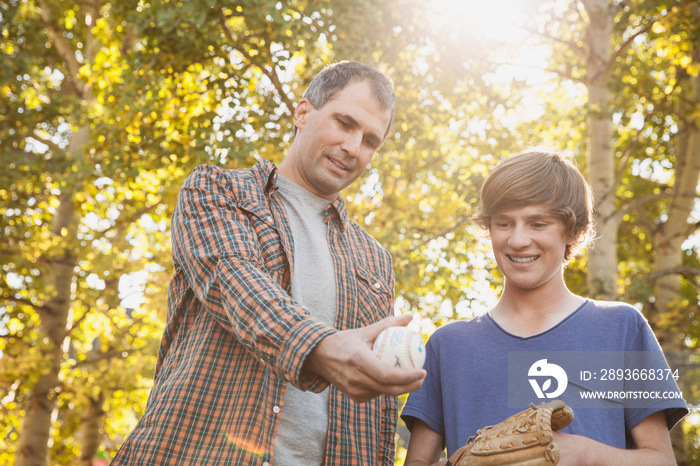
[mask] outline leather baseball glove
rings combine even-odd
[[[555,465],[559,462],[559,448],[553,441],[553,431],[557,431],[569,425],[573,419],[573,411],[560,399],[536,406],[531,403],[530,408],[506,419],[499,424],[481,429],[448,459],[447,466],[524,465],[532,466]]]

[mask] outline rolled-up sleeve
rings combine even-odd
[[[275,272],[285,260],[280,237],[269,209],[265,215],[258,216],[243,208],[237,192],[245,187],[235,185],[224,170],[214,166],[200,166],[195,169],[181,189],[172,222],[173,259],[177,268],[184,274],[187,282],[207,311],[251,353],[275,372],[277,376],[301,388],[316,391],[322,390],[328,384],[322,379],[302,375],[301,371],[305,358],[321,339],[336,331],[310,315],[306,309],[292,299],[280,282],[281,275]]]

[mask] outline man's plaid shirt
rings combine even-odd
[[[390,254],[348,217],[345,205],[339,197],[325,211],[328,241],[336,272],[337,310],[335,330],[318,321],[290,297],[294,246],[288,219],[277,193],[275,166],[264,159],[251,169],[229,170],[211,166],[198,166],[182,187],[171,225],[175,274],[169,286],[167,322],[161,344],[153,386],[144,415],[118,453],[113,465],[202,465],[206,464],[247,465],[270,463],[287,381],[309,391],[331,390],[326,465],[389,465],[394,463],[394,436],[397,418],[397,399],[385,395],[358,405],[323,380],[301,371],[304,359],[321,339],[338,330],[368,325],[392,313],[394,279]]]

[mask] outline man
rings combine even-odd
[[[397,409],[395,396],[419,388],[426,373],[422,370],[393,368],[380,362],[370,349],[375,338],[386,326],[407,324],[411,317],[392,317],[394,277],[389,253],[349,218],[339,192],[358,178],[387,135],[394,115],[395,97],[391,80],[373,68],[354,62],[341,62],[325,68],[312,82],[294,112],[295,138],[283,162],[277,167],[263,159],[250,169],[229,170],[208,166],[198,167],[184,184],[173,216],[172,234],[175,275],[170,284],[167,323],[159,354],[154,383],[145,414],[118,453],[113,464],[155,465],[172,464],[327,464],[393,465]]]
[[[551,358],[574,354],[585,356],[584,361],[602,363],[604,369],[647,371],[653,367],[631,367],[634,355],[653,355],[663,375],[670,374],[657,342],[642,313],[625,303],[596,301],[575,295],[566,286],[563,275],[564,266],[593,236],[591,191],[577,167],[555,152],[531,150],[507,159],[491,173],[482,186],[480,207],[475,221],[489,233],[494,257],[505,278],[504,288],[497,305],[485,315],[443,326],[430,337],[426,350],[427,378],[422,387],[408,397],[402,416],[411,432],[406,461],[407,466],[435,464],[446,447],[448,458],[480,429],[498,423],[524,409],[536,398],[524,378],[516,378],[518,368],[525,377],[530,363],[511,368],[509,356],[527,356],[537,361],[543,353]],[[578,372],[568,371],[573,383],[558,397],[574,408],[573,423],[553,435],[560,450],[560,465],[610,464],[615,465],[675,465],[668,430],[688,412],[682,398],[641,400],[629,399],[601,401],[594,406],[576,409],[579,395],[598,385],[609,385],[599,370],[597,380],[581,382],[572,380]],[[661,392],[680,394],[673,378],[647,382]],[[603,354],[628,355],[626,367],[609,365],[599,360]],[[510,383],[515,383],[515,392],[527,393],[523,405],[511,406]],[[609,384],[628,387],[636,382],[617,379]]]

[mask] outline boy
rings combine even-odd
[[[498,423],[527,407],[527,402],[510,403],[509,384],[514,378],[508,357],[531,353],[539,358],[545,350],[551,357],[572,354],[588,356],[588,362],[603,354],[661,354],[659,346],[645,319],[635,308],[620,302],[600,302],[577,296],[567,289],[563,276],[565,263],[589,241],[593,234],[591,193],[588,184],[575,166],[557,153],[532,150],[513,156],[493,171],[482,186],[480,210],[474,220],[488,232],[496,261],[505,278],[504,289],[497,305],[485,315],[440,327],[428,341],[426,367],[428,374],[422,388],[410,395],[401,415],[411,432],[406,461],[407,466],[437,463],[443,448],[447,448],[448,457],[481,428]],[[576,372],[568,374],[572,379],[568,390],[561,394],[567,380],[558,380],[556,395],[574,407],[574,422],[553,437],[560,450],[560,464],[675,464],[668,431],[688,412],[682,399],[664,399],[641,403],[634,400],[603,400],[596,407],[576,409],[576,399],[570,394],[578,388],[591,391],[592,384],[572,380]],[[525,379],[516,381],[515,392],[525,393],[530,401],[538,401],[548,385],[539,386],[534,376],[530,383],[541,392],[531,391]],[[678,393],[673,377],[658,384],[664,391]]]

